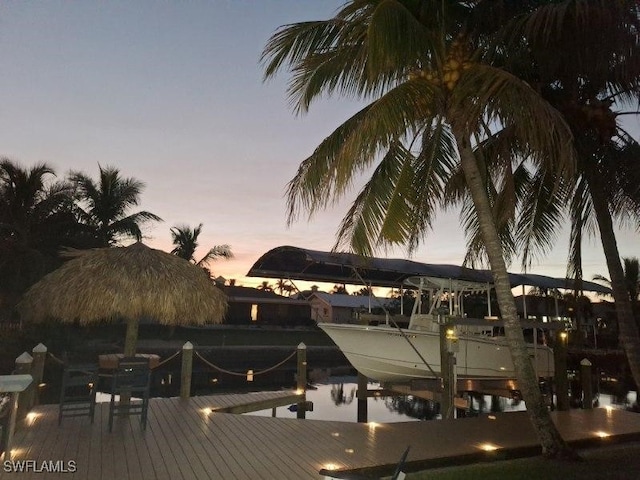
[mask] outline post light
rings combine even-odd
[[[246,377],[248,382],[253,382],[254,378],[254,373],[252,369],[251,369],[247,371],[247,375]]]

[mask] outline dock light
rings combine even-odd
[[[340,435],[340,433],[338,432],[334,432],[330,434],[334,437],[339,437]]]
[[[608,416],[609,416],[613,413],[611,412],[615,409],[610,405],[608,405],[603,408],[606,410]]]
[[[376,428],[380,427],[380,424],[376,422],[368,422],[367,424],[369,428],[370,431],[375,431]]]
[[[345,449],[345,452],[351,454],[355,453],[354,452],[354,449],[350,448]]]
[[[89,389],[92,389],[94,387],[94,383],[93,382],[89,382],[91,383],[87,383],[89,384],[87,385]]]
[[[216,378],[212,378],[211,381],[212,384],[214,384],[218,383],[218,379]]]
[[[38,417],[39,416],[37,413],[33,412],[30,412],[26,415],[26,419],[29,425],[32,425]]]
[[[336,470],[340,467],[336,464],[332,463],[328,463],[323,465],[323,469],[331,471]]]
[[[301,395],[305,393],[305,390],[301,388],[297,388],[299,389],[295,389],[297,390],[295,391],[296,395]]]
[[[594,432],[597,437],[602,438],[606,438],[610,436],[610,434],[606,432],[602,431],[597,431],[595,432]]]
[[[496,420],[497,417],[494,415],[488,415],[488,419],[492,420]]]
[[[47,384],[43,382],[44,383],[40,383],[38,386],[39,388],[43,388],[46,387]]]
[[[208,407],[201,409],[201,411],[206,415],[208,415],[212,413],[212,409]]]
[[[248,382],[252,382],[254,380],[254,376],[253,369],[252,371],[251,369],[247,371],[247,373],[246,377]]]
[[[560,337],[563,341],[567,339],[568,337],[568,333],[566,332],[561,332],[560,335]]]
[[[493,444],[489,443],[484,443],[479,445],[479,448],[484,451],[489,452],[495,451],[499,449],[499,447]]]

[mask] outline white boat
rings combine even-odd
[[[505,336],[494,335],[496,327],[502,323],[488,311],[489,315],[481,320],[467,319],[464,310],[465,292],[489,292],[489,285],[481,283],[428,277],[412,277],[405,281],[406,285],[417,288],[419,293],[407,328],[402,329],[390,324],[388,315],[384,316],[384,324],[375,326],[371,325],[321,323],[317,325],[328,334],[355,368],[368,378],[382,382],[405,382],[417,379],[428,379],[439,378],[441,370],[440,327],[439,319],[454,323],[447,335],[449,348],[456,356],[455,374],[459,379],[500,380],[515,379],[515,373]],[[547,346],[536,341],[527,345],[538,377],[552,377],[554,372],[553,350]],[[489,308],[491,303],[489,296],[487,301]]]

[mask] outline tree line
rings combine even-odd
[[[51,166],[43,162],[27,168],[10,159],[0,159],[0,321],[12,316],[12,308],[26,289],[62,263],[59,253],[65,249],[84,249],[117,246],[124,242],[141,241],[144,236],[143,231],[149,224],[163,221],[158,215],[147,211],[133,211],[139,205],[144,183],[134,178],[124,177],[116,167],[99,167],[98,178],[94,179],[82,172],[72,171],[60,180]],[[194,258],[202,228],[201,224],[194,228],[184,225],[172,226],[171,233],[174,249],[170,252],[206,269],[209,262],[217,257],[228,258],[233,257],[229,244],[212,247],[199,261]]]

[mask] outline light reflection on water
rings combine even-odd
[[[357,422],[357,377],[329,377],[326,383],[316,384],[317,389],[307,391],[307,401],[313,402],[313,411],[306,413],[306,419],[353,422]],[[439,407],[437,403],[408,395],[395,397],[368,397],[368,422],[388,423],[427,420],[439,418]],[[485,395],[471,395],[466,398],[469,402],[468,415],[475,415],[482,413],[520,411],[527,410],[523,400]],[[635,404],[637,397],[636,392],[628,392],[625,397],[616,399],[613,395],[601,393],[597,396],[599,407],[611,406],[617,408],[625,408]],[[285,407],[278,407],[275,414],[279,418],[296,418],[297,413]],[[272,416],[272,409],[245,414],[259,416]],[[381,388],[379,384],[370,382],[368,386],[369,390]]]

